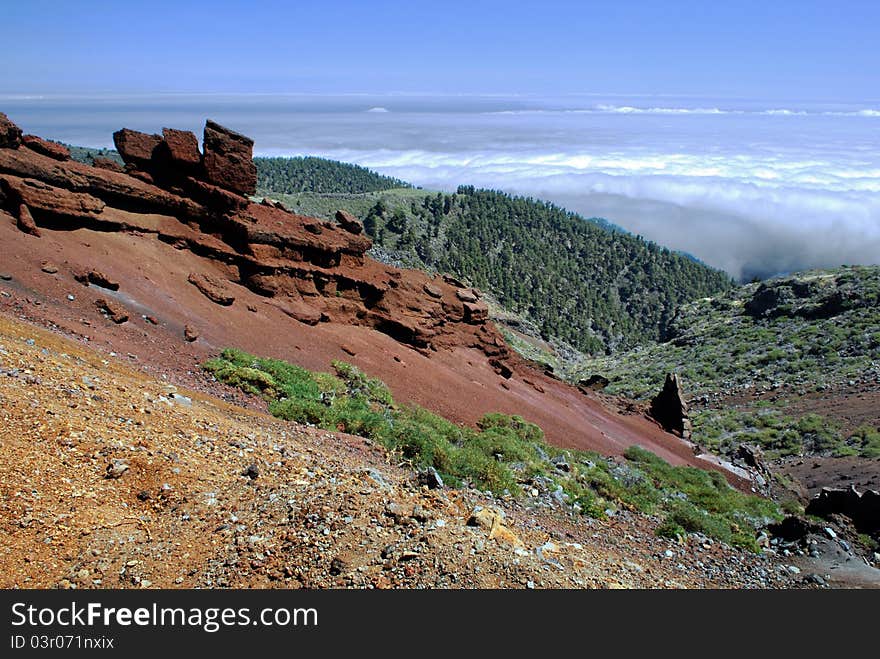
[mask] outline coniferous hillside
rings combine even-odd
[[[301,192],[326,193],[364,193],[399,188],[409,188],[409,184],[395,178],[384,176],[360,166],[316,157],[267,157],[255,158],[258,176],[258,192],[269,191],[278,193],[293,194]]]
[[[677,305],[731,288],[731,277],[682,255],[627,233],[614,231],[546,202],[463,185],[455,194],[428,194],[419,202],[410,200],[409,208],[392,208],[381,198],[367,213],[364,225],[379,246],[394,249],[399,254],[412,253],[430,269],[451,272],[492,293],[504,307],[519,313],[538,325],[545,337],[558,337],[589,353],[608,352],[663,338]]]

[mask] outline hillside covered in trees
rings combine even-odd
[[[366,168],[351,164],[315,157],[259,157],[254,159],[257,168],[258,180],[258,192],[270,192],[290,194],[302,192],[310,192],[323,194],[334,193],[350,193],[359,194],[397,188],[409,188],[409,184],[394,178],[381,175]]]
[[[409,207],[395,207],[380,198],[365,215],[365,228],[380,246],[413,256],[431,270],[451,272],[492,293],[504,307],[521,314],[538,326],[545,337],[558,337],[588,353],[608,352],[663,338],[678,304],[720,292],[733,285],[728,275],[626,232],[614,231],[546,202],[473,187],[460,187],[456,194],[427,194],[419,201],[409,199]]]

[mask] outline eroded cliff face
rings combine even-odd
[[[311,325],[328,322],[371,327],[429,356],[434,351],[458,347],[477,348],[492,360],[493,368],[509,377],[517,360],[488,319],[488,309],[477,290],[462,287],[452,279],[382,265],[365,255],[371,244],[358,219],[340,210],[336,224],[298,215],[268,200],[256,204],[246,196],[255,192],[256,172],[252,158],[253,141],[210,120],[206,123],[201,152],[194,133],[165,128],[159,136],[123,129],[114,133],[114,143],[126,164],[124,169],[103,161],[91,166],[72,161],[64,148],[38,138],[22,139],[20,130],[3,115],[0,124],[0,205],[18,220],[20,230],[39,236],[40,227],[69,230],[84,228],[101,231],[155,234],[161,240],[221,265],[226,279],[194,274],[187,280],[220,306],[235,304],[234,295],[226,290],[230,283],[240,284],[270,301],[294,321]]]

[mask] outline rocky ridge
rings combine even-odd
[[[383,265],[364,255],[372,244],[357,219],[341,210],[335,224],[290,213],[282,205],[266,200],[257,204],[245,196],[255,192],[256,176],[250,139],[209,120],[205,127],[202,153],[194,133],[165,128],[160,136],[124,129],[114,133],[114,143],[126,164],[123,172],[74,162],[61,150],[49,153],[44,141],[20,138],[21,131],[3,115],[0,130],[0,206],[17,219],[20,229],[38,237],[40,227],[69,230],[88,228],[101,231],[153,234],[161,240],[221,265],[228,282],[239,284],[270,300],[295,321],[306,323],[332,322],[371,327],[424,353],[457,346],[476,347],[493,360],[499,373],[512,373],[517,360],[488,319],[488,309],[479,292],[445,278]],[[223,281],[206,282],[198,273],[189,280],[216,304],[231,305],[235,301],[223,292]]]

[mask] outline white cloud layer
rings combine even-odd
[[[255,138],[258,155],[318,155],[362,164],[422,186],[450,189],[464,183],[542,197],[588,216],[600,216],[669,247],[686,251],[738,277],[764,276],[780,272],[848,263],[880,263],[880,111],[876,101],[862,105],[738,102],[664,97],[567,99],[394,95],[214,97],[181,95],[146,99],[4,98],[2,108],[28,132],[87,146],[109,146],[109,134],[123,126],[153,132],[165,125],[200,131],[206,115]]]

